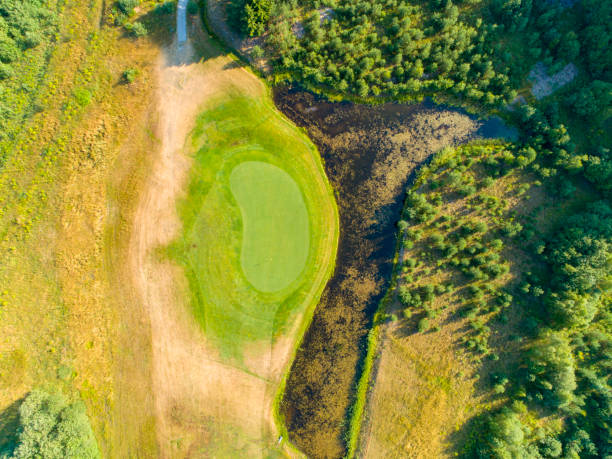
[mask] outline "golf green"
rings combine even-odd
[[[243,231],[241,255],[241,266],[247,280],[258,290],[264,292],[273,292],[283,289],[299,276],[306,263],[310,243],[308,215],[302,195],[298,186],[288,173],[277,167],[268,163],[257,161],[242,162],[232,170],[230,178],[231,190],[241,210]]]
[[[206,337],[207,344],[219,351],[218,358],[239,366],[248,365],[245,355],[252,356],[295,328],[297,319],[305,327],[333,269],[338,229],[333,191],[326,180],[317,150],[307,137],[276,111],[267,94],[254,97],[237,88],[220,97],[208,100],[191,133],[193,160],[187,192],[178,207],[183,225],[180,237],[169,247],[171,255],[184,267],[189,286],[191,308]],[[259,372],[252,366],[248,371]]]

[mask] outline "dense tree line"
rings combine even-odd
[[[524,357],[522,366],[514,383],[510,405],[486,417],[475,430],[475,441],[467,455],[471,457],[527,457],[606,458],[612,456],[612,387],[610,379],[612,364],[612,312],[609,298],[611,274],[612,210],[606,202],[594,202],[584,211],[569,218],[548,241],[549,246],[543,256],[549,267],[549,278],[529,289],[530,311],[539,325]],[[532,428],[528,422],[528,409],[537,406],[546,413],[560,416],[563,421],[560,429]],[[546,294],[535,297],[534,292],[544,290]]]
[[[364,99],[381,95],[387,98],[416,98],[422,95],[447,92],[457,98],[464,98],[492,107],[506,103],[516,97],[509,79],[516,78],[509,63],[494,58],[495,49],[491,47],[490,28],[482,19],[472,20],[461,12],[479,2],[464,2],[457,5],[450,1],[413,2],[392,0],[358,1],[339,0],[316,5],[302,18],[303,37],[298,37],[292,24],[295,20],[293,10],[286,5],[279,7],[270,26],[270,43],[278,56],[276,63],[278,70],[290,72],[294,77],[312,86],[329,88],[334,92]],[[332,9],[322,11],[323,5]]]
[[[593,190],[581,210],[566,217],[548,235],[532,246],[543,266],[538,272],[528,273],[520,291],[527,315],[523,328],[529,343],[525,349],[520,370],[514,375],[509,406],[486,417],[484,422],[475,429],[474,434],[478,441],[468,448],[467,457],[612,457],[612,388],[610,378],[612,366],[612,312],[610,298],[612,290],[612,209],[607,199],[598,199],[598,193]],[[556,132],[536,143],[537,136],[528,137],[531,142],[517,148],[518,152],[537,147],[541,160],[531,166],[562,198],[574,192],[575,188],[567,171],[587,173],[588,169],[573,163],[571,155],[565,158],[546,149],[554,145],[572,143],[564,129],[557,128]],[[536,405],[545,412],[559,416],[563,421],[560,429],[533,429],[526,420],[533,415]],[[551,155],[559,167],[548,169]]]
[[[503,347],[491,347],[488,341],[497,319],[505,323],[509,306],[518,309],[522,317],[515,332],[522,343],[516,370],[509,372],[506,363],[490,376],[492,393],[507,398],[503,407],[482,416],[472,428],[463,456],[485,458],[612,457],[612,387],[610,379],[612,366],[612,208],[597,190],[585,188],[576,211],[562,210],[562,202],[569,197],[559,184],[567,181],[573,191],[578,184],[562,163],[554,167],[546,150],[555,146],[554,139],[564,138],[558,133],[534,142],[534,135],[510,145],[472,145],[440,153],[429,166],[423,168],[413,188],[408,192],[403,218],[398,224],[407,256],[400,277],[399,298],[404,308],[403,319],[416,320],[418,332],[436,332],[439,328],[435,319],[449,303],[457,303],[459,317],[465,318],[470,331],[462,340],[469,351],[496,361],[506,359]],[[564,215],[544,233],[539,233],[535,222],[537,210],[518,219],[508,206],[506,197],[518,196],[520,208],[532,185],[548,186],[557,200],[547,204]],[[516,267],[501,257],[508,251],[524,253],[533,268],[514,279],[506,275],[510,270],[517,275]],[[499,181],[511,176],[521,179],[510,187],[503,181],[504,196],[494,196],[488,192]],[[445,203],[461,203],[454,213],[449,214]],[[453,279],[452,283],[426,281],[429,276],[436,279]]]
[[[0,0],[0,81],[14,75],[13,64],[21,58],[25,50],[38,46],[44,40],[49,38],[56,31],[57,18],[53,11],[49,9],[43,0]]]
[[[251,37],[261,35],[265,32],[269,21],[272,8],[274,4],[272,0],[234,0],[230,4],[228,13],[230,24],[237,30],[243,34]]]
[[[278,0],[232,0],[230,11],[231,22],[246,35],[260,35],[268,29],[269,54],[277,72],[317,89],[344,97],[371,100],[380,97],[391,100],[420,98],[424,95],[435,95],[487,109],[499,108],[514,100],[532,66],[540,60],[550,75],[569,63],[576,63],[584,73],[578,88],[565,96],[562,104],[582,118],[604,115],[612,100],[611,52],[612,2],[595,0],[578,1],[570,15],[560,2],[539,2],[531,0],[369,0],[365,1],[333,0],[301,2]]]

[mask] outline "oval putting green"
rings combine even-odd
[[[258,161],[247,161],[239,164],[232,171],[230,177],[230,188],[240,208],[242,216],[242,233],[241,266],[247,280],[258,290],[264,292],[276,292],[288,286],[300,275],[307,261],[310,239],[308,215],[302,194],[297,184],[287,172],[269,163]]]

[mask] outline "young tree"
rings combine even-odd
[[[83,404],[68,404],[64,398],[58,395],[52,395],[39,390],[34,390],[25,399],[19,410],[20,433],[18,439],[18,444],[10,459],[29,459],[33,458],[48,459],[63,459],[67,458],[96,459],[101,457]]]

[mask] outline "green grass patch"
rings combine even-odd
[[[241,264],[246,279],[258,290],[264,292],[274,292],[283,289],[299,276],[306,263],[310,241],[308,215],[300,189],[290,175],[274,165],[265,162],[247,161],[236,166],[230,175],[230,186],[242,213],[243,239],[242,243]]]
[[[170,247],[170,253],[184,267],[189,283],[194,316],[204,330],[208,341],[216,346],[221,356],[240,366],[248,345],[250,355],[258,344],[267,345],[290,329],[296,318],[303,314],[308,318],[323,288],[322,273],[331,272],[333,258],[329,253],[330,228],[334,229],[333,192],[322,178],[323,172],[316,149],[304,135],[276,111],[267,96],[252,97],[238,90],[229,90],[222,98],[212,101],[197,121],[192,137],[195,154],[187,196],[178,206],[183,224],[183,235]]]

